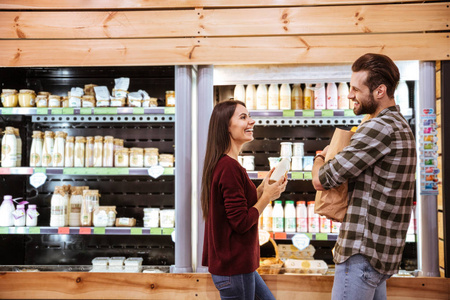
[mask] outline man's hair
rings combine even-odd
[[[369,88],[372,93],[379,85],[384,84],[387,89],[387,94],[389,98],[393,98],[395,90],[398,84],[400,78],[400,74],[398,69],[394,62],[387,56],[381,54],[367,53],[359,58],[353,63],[352,68],[353,72],[367,71],[368,75],[366,80],[366,84]]]

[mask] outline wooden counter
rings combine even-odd
[[[112,273],[51,272],[31,273],[7,272],[0,274],[0,299],[17,299],[220,299],[209,274],[199,273],[175,274]],[[262,275],[264,279],[277,299],[330,299],[333,280],[332,276],[275,275],[274,275]],[[387,283],[388,300],[411,299],[450,299],[450,279],[442,278],[390,278]]]

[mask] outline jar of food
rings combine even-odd
[[[36,98],[36,106],[39,107],[48,107],[48,97],[45,95],[37,95]]]
[[[158,98],[154,98],[150,97],[151,98],[143,99],[142,102],[142,107],[156,107],[158,106],[157,99]]]
[[[166,102],[166,106],[170,107],[174,107],[175,105],[175,91],[169,90],[170,91],[166,91],[166,96],[165,94]]]
[[[103,167],[113,167],[114,157],[114,146],[113,141],[114,143],[114,137],[112,136],[105,136],[104,140],[103,149]]]
[[[86,137],[85,158],[85,167],[93,167],[94,165],[94,137],[90,136]]]
[[[51,207],[50,222],[50,226],[55,227],[61,227],[66,225],[66,219],[68,208],[68,194],[66,194],[65,189],[61,186],[56,186],[53,194],[51,198]]]
[[[85,137],[81,136],[77,136],[76,138],[75,136],[74,156],[74,167],[84,167],[85,159],[85,144],[86,140]]]
[[[86,84],[84,87],[84,94],[86,95],[95,96],[95,92],[94,88],[98,85],[94,84]]]
[[[49,98],[48,103],[48,107],[56,108],[57,107],[61,107],[61,97],[57,95],[50,95]]]
[[[124,148],[124,140],[122,139],[114,138],[114,153],[118,150]]]
[[[35,91],[27,89],[21,89],[19,92],[18,97],[19,105],[22,107],[34,107],[35,105],[35,100],[36,96]]]
[[[254,156],[244,156],[243,159],[243,167],[248,171],[254,171],[255,169]]]
[[[18,97],[17,90],[13,89],[2,89],[1,100],[3,106],[6,107],[16,107],[18,104]]]
[[[65,161],[64,166],[67,167],[73,167],[74,165],[74,149],[75,137],[73,136],[68,136],[66,137],[65,152]]]
[[[173,167],[174,165],[174,156],[171,154],[160,154],[159,157],[159,164],[163,167]]]
[[[143,163],[144,157],[144,152],[143,148],[139,148],[135,147],[137,148],[131,148],[130,153],[130,157],[129,159],[130,163],[130,167],[143,167],[144,161]]]
[[[61,98],[61,106],[64,107],[69,107],[69,98],[66,96],[65,96]]]
[[[47,98],[52,94],[49,92],[43,91],[39,91],[37,95],[39,96],[39,95],[43,96],[42,95],[47,97]]]
[[[91,95],[85,95],[83,96],[82,97],[82,107],[95,107],[96,103],[95,96]]]
[[[129,149],[127,148],[123,148],[115,151],[114,160],[114,166],[117,167],[129,167]]]
[[[125,106],[125,98],[123,97],[111,97],[111,99],[110,106],[113,107],[121,107]]]
[[[150,167],[158,165],[158,162],[159,152],[158,148],[145,148],[144,151],[144,167]]]
[[[102,167],[103,165],[103,137],[101,136],[95,136],[94,143],[94,167]]]

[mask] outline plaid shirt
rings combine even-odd
[[[331,160],[325,163],[319,172],[319,180],[325,189],[336,187],[349,180],[349,194],[348,209],[343,221],[335,248],[334,263],[344,263],[351,255],[360,254],[366,257],[374,268],[382,274],[391,275],[397,273],[401,260],[412,209],[415,190],[416,153],[414,136],[408,124],[399,111],[398,106],[393,106],[382,110],[378,116],[361,124],[351,139],[350,145],[346,147]]]

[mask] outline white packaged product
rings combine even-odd
[[[25,205],[23,204],[18,204],[15,211],[12,214],[14,218],[14,226],[18,227],[19,226],[25,226],[26,224],[26,220]]]
[[[150,227],[154,228],[159,227],[159,217],[160,209],[158,208],[144,208],[144,217],[143,219],[144,223],[144,227]]]
[[[255,85],[251,84],[248,84],[245,91],[245,100],[246,108],[249,110],[253,110],[257,108],[257,91]]]
[[[43,138],[43,132],[39,131],[33,131],[32,139],[32,143],[30,153],[30,166],[33,167],[38,167],[42,166],[42,158]]]
[[[36,205],[29,204],[26,213],[26,226],[32,227],[37,226],[38,219],[39,213],[37,212]]]
[[[280,104],[280,109],[283,110],[289,110],[292,108],[291,101],[291,92],[290,85],[285,83],[281,85],[279,94]]]
[[[93,167],[94,165],[94,137],[90,136],[86,137],[85,156],[85,167]]]
[[[56,186],[53,194],[51,199],[51,203],[50,226],[53,227],[61,227],[66,226],[66,220],[68,208],[67,209],[68,201],[68,197],[63,186]],[[68,222],[68,217],[67,220]]]
[[[308,232],[308,213],[305,201],[297,201],[296,214],[297,222],[297,226],[296,231],[299,232]]]
[[[255,156],[243,156],[243,166],[247,171],[251,171],[255,170],[254,157]]]
[[[112,136],[105,136],[104,138],[103,151],[103,167],[113,167],[114,158],[113,154],[114,148],[114,137]]]
[[[124,265],[125,257],[112,257],[110,258],[109,259],[109,272],[122,272],[123,270]]]
[[[53,167],[64,167],[65,161],[65,139],[66,135],[65,133],[61,131],[57,131],[55,134],[54,146],[52,154],[52,163]]]
[[[268,91],[268,109],[271,110],[278,110],[279,108],[279,91],[278,84],[273,83],[271,84],[270,85]]]
[[[85,137],[82,137],[78,136],[75,138],[74,155],[74,167],[84,167],[85,159],[85,144],[86,140]]]
[[[299,171],[303,170],[303,156],[292,156],[291,170],[294,171]]]
[[[128,94],[128,106],[133,107],[141,107],[142,105],[142,96],[140,92],[133,92]]]
[[[17,163],[17,140],[14,129],[13,127],[7,127],[6,126],[4,135],[5,134],[2,139],[1,163],[2,168],[3,167],[16,167]]]
[[[142,271],[142,266],[143,258],[141,257],[129,257],[131,258],[127,258],[124,263],[125,263],[124,271],[127,272],[137,273]]]
[[[294,205],[294,201],[286,201],[286,202],[284,210],[285,224],[285,232],[296,232],[296,213]]]
[[[93,226],[98,227],[106,227],[108,222],[108,216],[107,211],[98,207],[93,212]]]
[[[69,100],[69,107],[81,107],[81,99],[84,94],[84,90],[82,88],[78,87],[75,87],[71,88]]]
[[[283,232],[284,230],[284,210],[282,205],[282,201],[278,200],[274,202],[274,204],[272,212],[272,218],[273,222],[272,231],[275,232]]]
[[[129,162],[130,167],[143,167],[144,165],[144,149],[142,148],[136,148],[136,147],[130,149]]]
[[[97,257],[92,260],[92,263],[93,267],[91,271],[92,272],[108,272],[109,268],[109,257]]]
[[[175,226],[175,210],[173,209],[165,209],[160,211],[160,224],[161,228],[174,228]]]
[[[307,202],[308,218],[308,232],[313,233],[318,233],[320,230],[320,219],[318,214],[314,213],[315,202],[313,201],[309,201]]]
[[[283,157],[279,163],[278,163],[269,179],[269,183],[272,184],[272,183],[277,181],[282,177],[289,171],[290,167],[290,159],[285,157],[284,158]]]
[[[65,161],[64,166],[67,167],[73,167],[74,165],[74,151],[75,141],[75,137],[71,136],[67,136],[66,138],[65,151]]]
[[[117,167],[129,167],[129,149],[127,148],[123,148],[121,149],[115,150],[114,161],[114,166]]]
[[[263,216],[262,223],[262,230],[271,231],[272,231],[273,224],[272,209],[272,203],[270,202],[263,211],[262,216]]]
[[[299,156],[303,157],[304,155],[304,143],[300,142],[296,143],[293,143],[292,146],[293,152],[293,156]]]
[[[13,226],[14,225],[14,221],[13,212],[15,211],[15,207],[12,199],[13,199],[11,195],[6,195],[3,197],[3,201],[0,207],[0,226],[5,227]]]
[[[312,171],[313,164],[314,162],[314,156],[304,156],[303,159],[303,170],[306,171]]]
[[[94,88],[96,100],[97,101],[96,104],[97,107],[109,107],[110,105],[110,94],[108,88],[105,86],[95,86]]]
[[[113,91],[113,97],[122,98],[122,97],[125,98],[127,97],[130,80],[130,78],[122,77],[121,78],[117,78],[113,81],[115,81],[115,85]]]
[[[42,152],[42,166],[45,167],[50,167],[53,165],[52,162],[52,157],[54,145],[54,133],[51,131],[45,131],[45,134]]]
[[[275,166],[276,168],[276,166],[280,160],[280,158],[278,157],[270,157],[268,158],[269,162],[269,166],[270,170],[274,168]]]
[[[94,145],[94,167],[102,167],[103,165],[103,137],[101,136],[95,136]]]
[[[68,210],[69,208],[69,226],[72,226],[77,227],[81,226],[80,219],[81,207],[83,199],[83,190],[88,189],[88,187],[84,186],[74,186],[76,187],[71,187],[71,193]]]
[[[312,274],[320,274],[325,275],[326,271],[327,273],[328,267],[324,260],[303,260],[289,259],[285,261],[285,269],[286,273]]]
[[[292,142],[281,142],[280,145],[281,145],[280,154],[281,157],[289,157],[289,159],[292,155]]]

